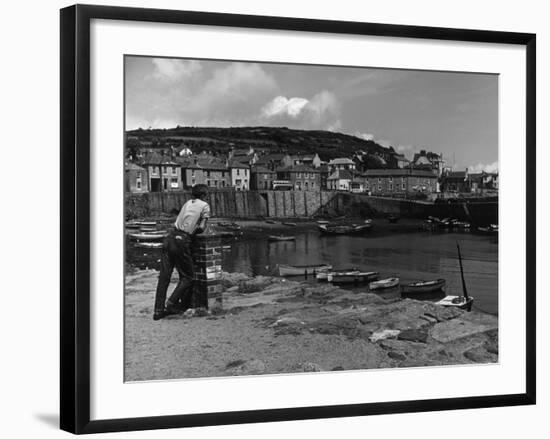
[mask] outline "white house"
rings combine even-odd
[[[242,191],[249,190],[250,186],[250,167],[247,165],[239,162],[235,160],[233,160],[228,163],[228,167],[230,171],[231,185],[238,191]]]

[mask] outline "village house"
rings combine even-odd
[[[231,186],[230,175],[228,168],[224,162],[216,158],[204,156],[197,156],[178,160],[180,164],[183,184],[184,188],[190,188],[197,184],[204,184],[213,189],[223,189]]]
[[[258,160],[258,156],[254,149],[250,145],[248,148],[238,149],[233,149],[229,152],[228,159],[240,162],[246,164],[251,165],[255,164]]]
[[[230,181],[231,185],[238,191],[245,191],[250,189],[250,167],[247,165],[242,163],[235,160],[231,160],[227,162],[230,175]]]
[[[169,156],[156,153],[146,154],[142,160],[141,166],[146,169],[148,178],[148,187],[151,192],[165,192],[182,190],[181,172],[180,165]]]
[[[471,191],[470,184],[468,177],[468,171],[467,169],[464,171],[448,171],[441,176],[440,183],[440,188],[442,192],[466,193]]]
[[[353,179],[353,175],[349,170],[345,169],[335,169],[330,175],[327,179],[327,190],[334,190],[349,191],[351,187],[351,183]]]
[[[136,163],[126,162],[125,165],[125,191],[135,193],[142,193],[149,192],[148,183],[147,173],[146,169],[135,164]]]
[[[317,191],[321,190],[321,181],[319,168],[303,165],[295,165],[293,166],[282,167],[277,169],[277,179],[289,182],[295,190],[310,190]]]
[[[289,166],[292,164],[291,159],[289,155],[285,153],[275,153],[271,154],[267,154],[259,157],[255,164],[255,165],[265,167],[271,170],[274,170],[280,167]]]
[[[250,170],[250,190],[269,190],[273,189],[273,181],[277,180],[277,174],[276,172],[265,167],[259,166],[253,166]]]
[[[329,170],[331,174],[336,171],[338,170],[342,170],[353,171],[356,169],[356,165],[354,161],[348,158],[338,158],[331,160],[328,164]]]
[[[411,163],[403,154],[399,154],[395,153],[392,155],[389,163],[391,168],[399,168],[401,169],[409,167]]]
[[[468,173],[467,178],[467,187],[471,193],[482,194],[485,192],[498,190],[498,173],[488,173],[483,171],[480,173]]]
[[[363,189],[371,195],[388,195],[392,196],[409,194],[414,193],[420,193],[429,194],[437,191],[437,177],[431,170],[403,169],[372,169],[365,172],[366,183]]]
[[[306,165],[312,167],[317,168],[321,166],[322,162],[317,153],[313,154],[292,155],[285,157],[284,161],[286,166]]]
[[[412,165],[415,169],[424,170],[430,170],[439,177],[442,175],[445,163],[442,154],[432,153],[434,152],[427,152],[426,150],[422,150],[418,153],[415,153],[412,161]]]

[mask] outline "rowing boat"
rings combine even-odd
[[[330,235],[356,235],[361,234],[367,232],[372,228],[372,224],[368,223],[361,225],[350,225],[352,226],[340,225],[331,226],[325,225],[319,225],[318,228],[321,234]]]
[[[332,266],[327,264],[307,265],[292,265],[278,264],[279,276],[288,276],[313,275],[319,272],[331,270]]]
[[[369,285],[369,289],[372,290],[385,289],[394,287],[398,286],[400,281],[399,278],[393,277],[391,278],[383,279],[378,281],[372,282]]]
[[[438,280],[412,282],[412,283],[402,286],[402,292],[411,294],[412,293],[424,293],[442,290],[445,288],[446,283],[445,279],[436,279]]]
[[[329,273],[327,280],[334,284],[354,284],[365,283],[373,281],[379,279],[379,272],[370,272],[353,271],[345,273]]]
[[[167,236],[169,234],[166,232],[163,232],[159,233],[129,233],[128,236],[132,239],[140,241],[150,241],[161,240]]]
[[[328,279],[329,274],[338,273],[356,272],[360,271],[358,269],[354,267],[354,268],[343,269],[326,271],[322,271],[317,273],[315,278],[319,281],[327,281]]]
[[[293,241],[296,239],[295,236],[288,236],[274,235],[270,235],[268,238],[268,240],[273,242],[282,241]]]
[[[435,303],[438,305],[449,307],[455,307],[469,311],[471,311],[472,306],[474,301],[474,298],[470,296],[468,297],[462,296],[450,295]]]

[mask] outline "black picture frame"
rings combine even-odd
[[[61,9],[60,31],[61,131],[60,159],[61,175],[61,275],[60,423],[62,429],[76,434],[183,427],[357,416],[535,404],[536,398],[536,307],[536,223],[536,176],[535,172],[536,116],[536,38],[535,34],[351,22],[183,11],[79,5]],[[307,407],[216,413],[187,414],[123,419],[90,420],[90,203],[90,23],[92,19],[140,21],[144,22],[171,23],[341,34],[349,34],[521,45],[526,47],[526,155],[527,161],[526,226],[526,358],[525,393],[488,396]]]

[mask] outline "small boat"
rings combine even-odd
[[[293,227],[297,226],[297,224],[292,222],[284,222],[281,224],[288,226]]]
[[[367,232],[372,228],[372,224],[363,224],[361,225],[350,225],[352,226],[340,225],[331,226],[325,225],[319,225],[318,229],[322,234],[331,235],[354,235],[361,234]]]
[[[372,290],[382,289],[386,289],[398,286],[401,279],[394,277],[391,278],[388,278],[373,282],[372,281],[369,285],[369,289]]]
[[[329,274],[338,273],[356,272],[360,271],[356,268],[354,267],[352,268],[335,270],[325,271],[318,272],[316,275],[316,279],[319,281],[327,281],[328,279]]]
[[[268,241],[274,242],[281,241],[293,241],[296,239],[295,236],[289,236],[275,235],[271,235],[268,237]]]
[[[319,272],[324,271],[328,271],[332,269],[332,266],[327,264],[307,265],[299,265],[295,266],[282,264],[278,265],[279,276],[287,276],[314,275]]]
[[[137,221],[133,223],[139,226],[156,226],[157,222],[155,221]]]
[[[329,221],[327,220],[320,220],[316,221],[317,223],[317,224],[321,225],[325,225],[329,224]]]
[[[444,290],[446,282],[445,279],[436,279],[438,280],[412,282],[412,283],[402,286],[402,292],[411,294],[414,293],[424,293],[436,291]]]
[[[132,239],[140,241],[150,241],[161,240],[169,234],[167,232],[163,232],[161,233],[129,233],[128,236]]]
[[[396,223],[399,219],[399,217],[395,215],[389,215],[387,218],[390,223]]]
[[[353,271],[355,272],[339,273],[329,273],[327,280],[334,284],[354,284],[365,283],[373,281],[379,279],[379,272],[369,272]]]
[[[265,220],[266,223],[271,224],[276,224],[278,223],[274,220]]]
[[[456,307],[467,311],[471,311],[474,300],[475,299],[468,294],[465,282],[460,248],[457,241],[457,247],[461,277],[463,292],[463,296],[458,296],[450,295],[439,301],[436,304],[448,307]]]
[[[471,310],[474,300],[471,296],[467,298],[463,296],[448,295],[443,299],[437,302],[435,304],[447,307],[455,307],[469,311]]]
[[[155,242],[139,242],[135,244],[137,245],[135,246],[142,248],[153,248],[153,249],[157,248],[161,248],[163,247],[163,243]]]

